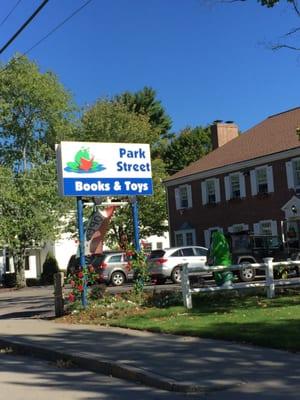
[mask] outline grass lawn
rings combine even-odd
[[[231,294],[205,294],[193,296],[193,310],[187,310],[182,306],[173,306],[166,308],[160,308],[151,306],[141,307],[131,301],[114,301],[113,305],[107,303],[106,305],[94,303],[87,310],[64,317],[65,321],[75,323],[85,323],[100,324],[160,332],[230,340],[244,343],[248,343],[294,351],[300,351],[300,296],[299,291],[288,290],[274,299],[268,299],[264,296],[235,296]]]

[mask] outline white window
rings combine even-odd
[[[240,198],[240,186],[239,175],[231,175],[230,178],[230,190],[231,198],[235,199],[236,198]]]
[[[251,189],[252,195],[274,192],[273,173],[272,166],[262,166],[250,171],[250,173]]]
[[[228,227],[228,232],[233,233],[245,231],[248,231],[249,230],[249,226],[248,224],[244,224],[240,223],[242,224],[235,224],[231,226]]]
[[[209,204],[217,202],[216,201],[216,195],[215,184],[214,180],[210,180],[206,182],[207,192],[207,201]]]
[[[185,230],[175,231],[175,245],[178,246],[194,245],[196,244],[195,235],[195,230],[193,229],[191,230]]]
[[[192,206],[192,197],[191,186],[189,185],[182,185],[175,189],[175,193],[176,209],[180,209],[191,208]]]
[[[296,158],[286,163],[286,167],[287,177],[288,188],[300,188],[300,158]]]
[[[223,233],[223,228],[219,227],[211,227],[204,231],[205,247],[209,248],[210,246],[211,240],[211,236],[213,232],[218,231]]]
[[[212,178],[202,182],[201,184],[202,196],[202,201],[203,205],[208,204],[214,204],[220,202],[220,188],[219,179],[215,178]]]
[[[277,234],[277,221],[273,220],[263,220],[253,225],[254,227],[254,234],[259,235],[271,235],[276,236]]]
[[[234,173],[229,175],[224,178],[225,186],[225,196],[226,200],[241,198],[245,197],[246,196],[245,185],[245,179],[243,174],[241,173]]]

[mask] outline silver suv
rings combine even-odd
[[[194,266],[205,266],[207,259],[208,248],[198,246],[183,246],[181,247],[175,247],[162,250],[152,250],[148,258],[148,265],[151,278],[158,283],[164,283],[169,277],[175,283],[181,283],[181,265],[185,263],[190,263]]]
[[[107,284],[111,284],[114,286],[122,286],[125,282],[133,279],[133,271],[130,263],[127,257],[125,252],[105,251],[101,254],[93,254],[86,257],[86,261],[87,265],[92,265],[99,276],[98,280]],[[76,273],[80,268],[79,258],[77,256],[73,255],[70,259],[67,270],[67,274]]]

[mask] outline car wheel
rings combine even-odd
[[[174,268],[171,275],[171,279],[173,282],[174,283],[179,284],[177,283],[181,283],[181,270],[179,266],[178,266]]]
[[[243,268],[239,271],[238,276],[239,274],[239,279],[243,282],[248,282],[253,281],[256,275],[256,273],[255,269],[249,266],[246,265],[250,263],[242,263],[241,265]]]
[[[118,271],[114,272],[113,272],[111,276],[111,282],[113,286],[122,286],[124,284],[125,280],[125,276],[122,272]]]

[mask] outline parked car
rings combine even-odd
[[[300,259],[300,254],[299,249],[289,249],[284,246],[281,237],[270,235],[253,235],[246,231],[234,233],[229,235],[230,248],[231,250],[233,264],[241,264],[245,267],[236,273],[239,279],[246,282],[252,281],[256,275],[265,275],[265,268],[255,269],[246,265],[253,263],[263,263],[263,259],[267,257],[273,257],[274,262],[285,261],[289,258],[296,260]],[[295,266],[294,270],[297,275],[299,274],[299,268]]]
[[[100,254],[94,254],[86,256],[86,264],[94,266],[95,272],[99,274],[99,282],[103,282],[107,284],[111,284],[114,286],[120,286],[129,280],[133,279],[133,272],[131,268],[131,265],[127,257],[125,252],[118,252],[106,251]],[[67,269],[67,274],[73,273],[79,270],[80,264],[79,257],[75,255],[72,255],[69,261]]]
[[[164,249],[151,251],[151,252],[148,258],[148,265],[151,278],[155,279],[159,283],[164,283],[169,278],[175,283],[181,283],[181,265],[185,263],[190,263],[194,266],[205,266],[207,259],[207,255],[208,249],[200,246],[183,246],[181,247],[175,247]],[[203,272],[203,275],[208,273]]]

